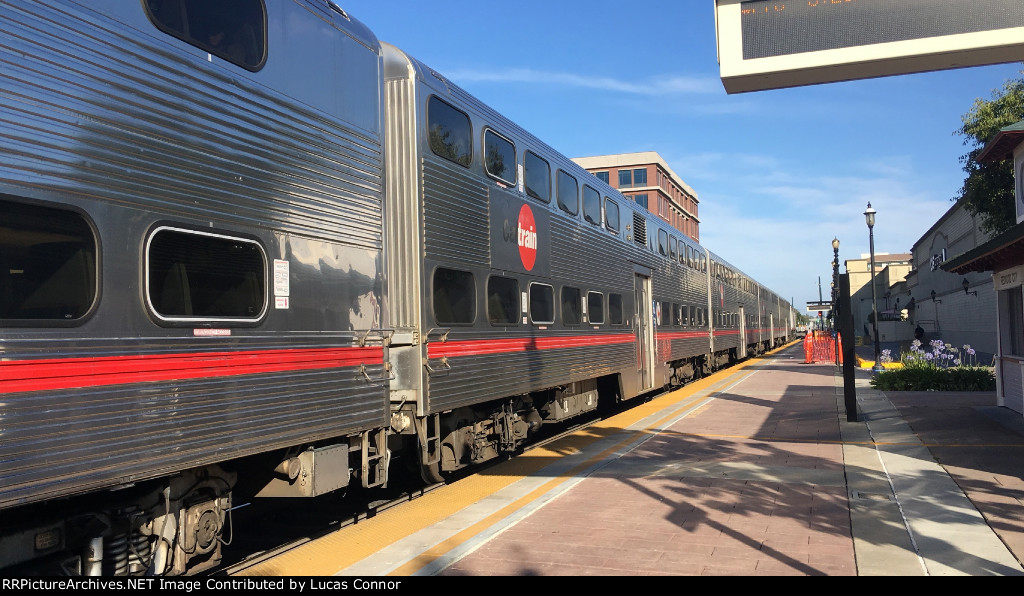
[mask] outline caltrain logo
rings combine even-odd
[[[536,223],[532,212],[528,204],[524,204],[519,213],[518,222],[517,243],[522,263],[526,270],[531,271],[535,264],[537,253],[537,243],[538,241]]]

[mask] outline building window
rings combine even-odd
[[[428,109],[428,130],[429,144],[433,153],[457,164],[468,167],[472,160],[472,140],[470,119],[466,114],[436,97],[430,97]]]
[[[1006,305],[1001,314],[1005,314],[1006,324],[1002,331],[1003,355],[1024,356],[1024,298],[1022,298],[1022,287],[1017,287],[1001,292],[1006,298],[999,301]]]
[[[143,3],[147,9],[150,19],[164,32],[223,59],[254,72],[261,66],[265,59],[266,18],[262,0],[237,0],[233,3],[219,2],[205,2],[182,0],[151,0]]]
[[[648,209],[648,194],[644,193],[640,193],[633,196],[634,201],[645,209]]]
[[[485,152],[484,161],[487,174],[512,186],[516,185],[516,155],[513,143],[491,130],[486,130],[484,140]]]
[[[560,170],[557,173],[557,201],[560,208],[567,213],[573,215],[577,215],[579,211],[579,188],[577,180],[572,176]]]
[[[152,309],[160,318],[187,320],[204,319],[227,320],[257,320],[263,315],[267,302],[265,287],[267,264],[262,248],[255,241],[182,229],[160,228],[149,239],[147,262],[147,298]]]
[[[647,169],[634,169],[633,172],[633,186],[647,186]]]
[[[609,184],[609,172],[607,171],[604,171],[600,172],[596,172],[595,174],[598,179],[607,184]]]
[[[601,225],[601,211],[600,196],[598,192],[585,184],[583,190],[583,209],[584,219],[590,223],[596,225]]]
[[[619,170],[618,174],[619,182],[618,188],[628,188],[632,186],[632,170]]]
[[[519,317],[519,282],[514,278],[495,276],[491,276],[488,281],[487,290],[488,299],[487,310],[489,322],[494,325],[517,325]]]
[[[97,298],[96,241],[91,227],[81,215],[72,211],[4,201],[0,201],[0,315],[0,319],[72,322],[83,318]]]
[[[531,152],[527,151],[525,155],[524,163],[525,167],[525,183],[527,194],[537,199],[546,203],[550,202],[551,183],[550,178],[550,168],[548,162],[542,158]]]

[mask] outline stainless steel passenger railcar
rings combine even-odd
[[[386,483],[399,458],[412,463],[427,480],[517,449],[541,426],[680,383],[780,344],[793,336],[792,308],[714,253],[683,236],[427,66],[377,38],[331,0],[49,0],[0,6],[0,417],[0,569],[56,568],[71,574],[186,574],[217,565],[233,505],[257,497],[312,497],[355,484],[371,488]]]

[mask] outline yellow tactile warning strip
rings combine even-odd
[[[334,575],[396,542],[441,521],[472,504],[542,469],[558,458],[580,451],[599,440],[621,434],[621,440],[568,470],[476,523],[425,550],[419,555],[393,569],[388,575],[409,576],[447,553],[477,536],[497,522],[531,503],[561,483],[651,431],[662,427],[667,421],[678,417],[684,408],[698,406],[711,392],[734,381],[760,359],[751,359],[597,423],[543,447],[537,448],[501,464],[492,473],[473,475],[373,517],[297,547],[272,559],[239,572],[238,576],[305,576]],[[626,431],[641,420],[662,414],[636,429]]]

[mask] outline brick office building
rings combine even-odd
[[[673,227],[696,241],[700,241],[698,208],[699,202],[696,192],[675,173],[658,153],[654,152],[631,153],[573,158],[576,163],[621,192],[628,198],[645,207]]]

